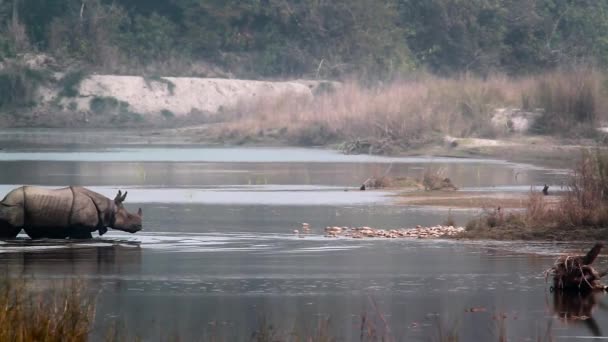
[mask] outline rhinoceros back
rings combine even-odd
[[[62,238],[70,236],[90,237],[90,232],[104,228],[113,222],[115,209],[114,202],[99,194],[81,187],[71,187],[54,190],[26,186],[11,190],[0,203],[0,238],[14,238],[23,227],[31,238],[47,237]]]
[[[52,190],[33,187],[24,187],[24,198],[23,202],[24,214],[24,225],[31,228],[42,227],[68,227],[70,224],[70,217],[72,213],[74,201],[74,197],[71,188],[65,188]]]

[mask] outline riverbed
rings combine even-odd
[[[119,320],[131,335],[155,342],[159,336],[179,336],[181,340],[203,340],[216,336],[231,341],[248,340],[264,318],[280,331],[309,333],[328,318],[330,333],[345,341],[360,340],[362,315],[399,340],[430,340],[440,329],[457,330],[461,340],[496,340],[496,324],[503,324],[510,339],[520,341],[545,336],[548,325],[552,336],[568,338],[605,334],[608,314],[600,309],[608,303],[603,296],[594,299],[592,319],[567,321],[556,318],[564,312],[564,304],[550,293],[543,274],[560,252],[583,250],[589,246],[576,244],[473,242],[449,240],[378,240],[328,239],[323,237],[324,226],[370,226],[387,229],[442,224],[449,215],[461,226],[480,210],[400,204],[390,190],[358,191],[359,184],[370,176],[381,175],[420,177],[429,167],[441,171],[464,191],[525,193],[546,183],[558,189],[566,182],[567,172],[498,160],[431,157],[406,157],[346,156],[329,150],[285,148],[233,148],[180,145],[111,144],[104,145],[48,144],[39,139],[36,145],[8,142],[0,152],[0,193],[23,184],[56,187],[81,184],[110,197],[119,189],[129,191],[125,204],[130,211],[144,210],[144,230],[134,235],[114,231],[90,241],[72,242],[47,240],[31,242],[25,235],[0,244],[1,266],[12,276],[24,274],[41,283],[67,278],[83,279],[97,294],[96,324],[90,336],[101,340],[110,325]],[[293,234],[306,221],[312,228],[311,234]],[[567,310],[583,309],[575,303]]]

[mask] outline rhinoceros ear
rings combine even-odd
[[[121,190],[119,190],[114,200],[115,203],[117,204],[121,204],[124,199],[123,200],[123,196]],[[125,195],[126,197],[126,192]]]
[[[137,214],[139,215],[137,216],[143,217],[143,212],[141,208],[139,208]]]
[[[125,192],[121,199],[121,202],[124,202],[128,193],[128,191],[125,191]]]

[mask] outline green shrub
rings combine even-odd
[[[0,109],[4,109],[27,106],[32,106],[36,104],[36,95],[40,85],[49,81],[49,76],[47,73],[30,69],[22,66],[9,66],[0,72]]]
[[[144,80],[148,87],[151,87],[151,84],[154,82],[162,84],[166,86],[168,90],[171,95],[174,95],[175,85],[172,81],[166,79],[159,76],[153,75],[155,76],[144,76]]]
[[[91,111],[97,114],[112,113],[117,113],[119,108],[119,102],[116,98],[112,97],[99,97],[97,96],[90,100],[89,105]]]
[[[171,111],[166,109],[163,109],[161,112],[162,117],[168,120],[171,119],[175,118],[175,114]]]
[[[111,122],[116,124],[137,123],[141,123],[145,121],[145,118],[142,114],[129,111],[125,111],[127,112],[121,112],[117,115],[112,118]]]
[[[59,95],[63,97],[76,97],[79,93],[78,88],[83,79],[87,78],[87,74],[82,70],[75,71],[71,71],[65,74],[61,80],[60,79],[59,85],[61,88]]]

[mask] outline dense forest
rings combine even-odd
[[[216,66],[237,77],[313,77],[336,78],[355,75],[367,78],[382,79],[421,69],[444,75],[472,72],[482,75],[497,71],[512,74],[524,74],[572,64],[591,64],[602,66],[608,64],[608,0],[260,0],[0,0],[0,59],[9,58],[24,52],[45,52],[66,64],[76,63],[101,72],[132,73],[152,67],[164,73],[183,74],[190,72],[183,66],[201,63]]]

